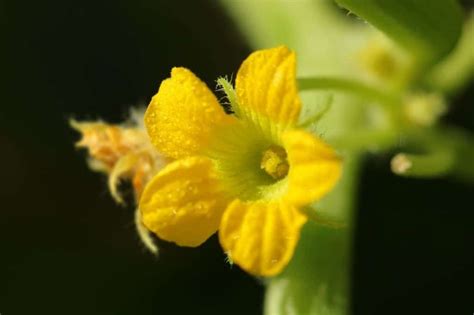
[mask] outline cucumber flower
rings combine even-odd
[[[331,190],[341,175],[341,162],[335,151],[316,136],[296,127],[302,104],[297,92],[295,54],[284,46],[252,53],[241,65],[236,78],[235,91],[225,79],[217,80],[229,98],[232,113],[228,115],[213,93],[190,70],[183,68],[172,68],[171,77],[161,83],[158,93],[153,97],[145,115],[145,125],[152,143],[158,151],[173,161],[156,174],[145,187],[139,203],[144,225],[162,239],[184,246],[194,247],[201,244],[217,231],[221,245],[231,261],[253,275],[262,276],[272,276],[278,274],[289,262],[297,245],[301,229],[307,220],[303,207],[318,200]]]

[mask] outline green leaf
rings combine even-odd
[[[356,14],[370,23],[414,55],[417,60],[424,65],[431,65],[449,53],[455,45],[460,35],[462,24],[462,11],[456,0],[334,0],[341,6]]]

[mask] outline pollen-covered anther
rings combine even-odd
[[[263,153],[260,167],[270,176],[275,179],[281,179],[287,176],[289,169],[289,165],[287,159],[287,154],[285,150],[281,146],[272,145]]]

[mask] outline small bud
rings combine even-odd
[[[398,84],[405,81],[410,74],[411,69],[411,59],[405,52],[399,49],[396,45],[383,35],[377,35],[367,42],[366,46],[358,51],[357,58],[362,69],[377,80],[381,80]]]
[[[412,167],[412,163],[406,155],[402,153],[400,153],[395,156],[391,161],[391,169],[394,173],[398,174],[402,174],[404,173]]]
[[[379,42],[375,41],[371,41],[365,48],[360,51],[359,55],[359,59],[361,63],[367,71],[380,78],[388,78],[393,76],[397,68],[396,61],[390,50]]]
[[[438,94],[419,93],[410,95],[406,98],[403,104],[403,112],[408,121],[416,125],[423,127],[428,127],[434,125],[442,115],[446,112],[447,108],[446,104],[443,98]]]

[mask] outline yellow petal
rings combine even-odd
[[[254,120],[261,120],[270,119],[271,122],[283,125],[291,124],[296,122],[299,116],[301,106],[301,102],[298,95],[296,80],[296,58],[294,53],[284,46],[280,46],[275,48],[257,51],[251,54],[242,64],[238,72],[236,79],[236,89],[240,113]]]
[[[183,68],[172,68],[171,77],[162,82],[158,92],[152,99],[145,114],[145,124],[153,145],[163,154],[169,157],[177,159],[193,155],[199,152],[207,146],[211,134],[216,126],[231,123],[234,118],[226,114],[214,95],[203,82],[187,69]]]
[[[232,261],[251,274],[259,276],[272,276],[278,274],[289,262],[299,239],[301,226],[307,221],[306,216],[293,206],[278,201],[268,202],[261,201],[245,203],[239,200],[235,200],[229,205],[224,214],[219,231],[220,243]]]
[[[288,175],[288,190],[285,199],[289,202],[298,206],[308,204],[319,199],[333,188],[340,177],[341,171],[341,161],[333,149],[319,138],[303,130],[292,130],[284,133],[282,137],[284,146],[287,152],[290,167]]]
[[[214,173],[212,162],[207,158],[195,156],[173,162],[160,171],[146,186],[139,203],[144,225],[162,239],[173,242],[181,246],[198,246],[209,238],[217,229],[223,212],[228,202]]]

